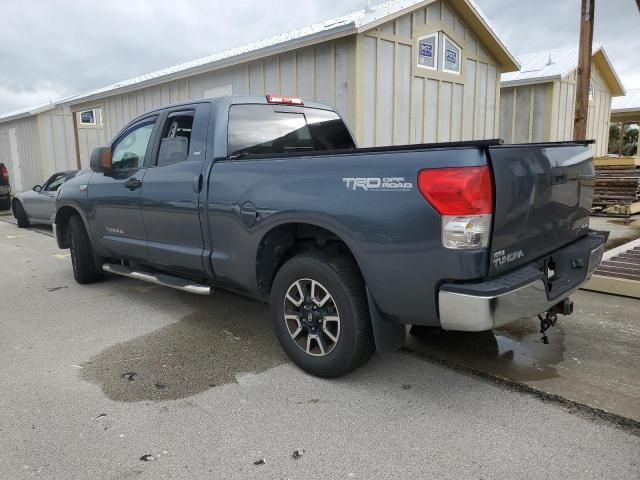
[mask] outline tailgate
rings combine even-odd
[[[587,145],[570,143],[495,146],[488,149],[494,176],[495,190],[494,224],[491,245],[491,259],[490,272],[492,276],[511,270],[515,267],[531,262],[564,246],[587,234],[594,187],[594,168],[591,149]]]

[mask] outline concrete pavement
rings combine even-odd
[[[229,294],[217,292],[212,298],[202,298],[121,278],[111,278],[100,284],[81,287],[74,282],[67,252],[58,251],[50,237],[0,221],[0,386],[0,478],[86,479],[161,478],[364,478],[533,478],[639,478],[640,438],[628,431],[569,413],[567,409],[403,353],[375,357],[367,366],[344,378],[330,381],[312,378],[291,365],[279,349],[268,320],[266,306]],[[293,451],[304,449],[302,457],[293,459]]]

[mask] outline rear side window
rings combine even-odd
[[[231,107],[229,116],[228,155],[232,158],[254,155],[271,155],[351,148],[355,146],[348,130],[337,114],[328,111],[306,108],[293,111],[284,111],[270,105],[238,105]]]
[[[342,120],[336,113],[327,110],[311,109],[305,109],[305,115],[314,143],[314,150],[332,150],[353,149],[356,147],[351,134]]]
[[[184,113],[180,114],[174,114],[170,115],[165,123],[164,129],[157,160],[157,166],[161,166],[168,165],[185,161],[188,157],[193,126],[194,117],[193,113]]]

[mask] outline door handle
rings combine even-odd
[[[202,174],[200,174],[193,177],[193,188],[195,193],[200,193],[202,189],[203,183],[203,178]]]
[[[134,177],[131,178],[125,182],[124,186],[130,190],[133,191],[141,187],[142,186],[142,182],[138,179]]]

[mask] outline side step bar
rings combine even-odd
[[[101,268],[106,272],[139,280],[155,284],[172,288],[194,294],[201,295],[210,295],[212,291],[211,287],[205,285],[194,283],[188,280],[182,278],[160,273],[153,273],[137,271],[132,270],[122,265],[106,263]]]

